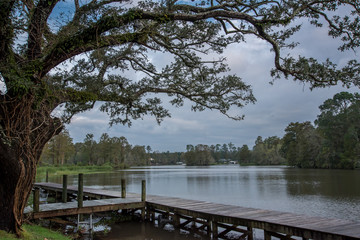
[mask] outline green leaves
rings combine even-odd
[[[290,123],[285,130],[286,133],[282,140],[283,144],[281,150],[284,157],[288,160],[288,164],[294,166],[308,168],[338,168],[353,169],[359,164],[360,144],[360,125],[358,120],[360,116],[360,95],[356,93],[340,92],[331,99],[326,100],[319,108],[321,112],[315,122],[317,129],[310,122],[298,123]]]
[[[303,27],[305,20],[317,27],[328,27],[330,37],[339,38],[342,43],[339,50],[357,49],[360,43],[359,36],[360,22],[358,1],[221,1],[196,1],[189,3],[174,1],[144,1],[131,8],[120,4],[118,0],[76,2],[63,13],[69,19],[56,21],[62,6],[58,0],[42,0],[38,1],[17,2],[5,1],[2,5],[5,18],[0,29],[0,33],[6,40],[0,49],[6,58],[2,63],[0,70],[8,89],[12,89],[14,94],[20,96],[25,93],[31,93],[43,98],[50,97],[53,104],[65,103],[66,112],[64,119],[69,120],[74,114],[91,109],[97,100],[103,103],[101,110],[107,112],[111,118],[111,124],[119,123],[130,124],[132,119],[141,118],[147,114],[154,115],[158,122],[171,115],[163,106],[157,94],[166,94],[171,98],[170,103],[177,107],[182,106],[186,98],[193,102],[192,110],[199,111],[206,109],[217,110],[231,118],[239,120],[244,116],[229,116],[229,110],[233,107],[239,108],[256,101],[249,84],[244,83],[240,76],[231,75],[222,52],[230,44],[244,44],[245,36],[250,35],[269,43],[274,53],[275,67],[271,74],[275,78],[291,78],[295,80],[309,83],[311,88],[335,85],[340,83],[348,87],[354,85],[359,87],[360,65],[357,60],[352,60],[340,67],[330,59],[320,63],[316,58],[301,56],[296,57],[292,52],[299,45],[291,38]],[[22,38],[24,43],[21,48],[11,41]],[[16,18],[9,22],[7,18],[11,15]],[[167,59],[166,64],[161,64],[162,57]],[[4,65],[4,61],[11,63],[9,67]]]

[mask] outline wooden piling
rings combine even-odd
[[[151,212],[150,208],[146,207],[146,219],[147,221],[151,221]]]
[[[63,182],[62,197],[62,202],[65,203],[67,202],[67,175],[63,175]]]
[[[268,231],[264,230],[264,240],[271,240],[271,235]]]
[[[141,197],[141,201],[144,202],[145,202],[146,198],[146,181],[144,180],[142,180],[142,184]],[[141,217],[144,222],[145,219],[145,207],[141,209]]]
[[[218,239],[218,227],[217,222],[213,221],[211,221],[212,236],[214,240]]]
[[[122,198],[126,198],[126,180],[125,179],[121,179],[121,196]]]
[[[251,227],[247,227],[248,233],[248,238],[246,239],[250,240],[253,240],[253,229]]]
[[[81,172],[78,176],[78,194],[77,198],[78,202],[78,208],[84,207],[83,206],[83,175]]]
[[[79,174],[78,175],[78,194],[77,196],[78,208],[82,208],[83,206],[83,174],[81,173]],[[78,214],[78,221],[83,221],[83,216],[82,214]]]
[[[33,197],[33,211],[35,212],[39,212],[40,195],[40,190],[39,188],[35,188],[34,190]]]
[[[210,239],[211,237],[211,220],[208,219],[207,222],[207,235]]]
[[[48,170],[46,170],[46,182],[48,182]]]
[[[146,201],[146,181],[144,180],[142,180],[142,186],[141,197],[141,201],[144,202]]]
[[[173,216],[173,223],[175,227],[179,227],[180,225],[180,218],[179,214],[175,213]]]
[[[154,209],[151,209],[151,221],[154,222],[155,222],[155,213]]]

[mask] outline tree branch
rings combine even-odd
[[[0,1],[0,40],[1,38],[0,45],[0,63],[1,65],[6,62],[6,59],[8,55],[12,52],[11,47],[12,40],[13,36],[13,28],[11,20],[11,12],[13,7],[15,3],[15,0],[4,0]]]
[[[27,56],[28,60],[33,60],[40,56],[42,52],[43,39],[43,35],[46,29],[47,24],[47,20],[53,10],[54,6],[61,0],[54,0],[50,1],[46,0],[40,0],[34,9],[30,19],[28,30],[28,41]]]
[[[59,64],[64,61],[74,56],[93,50],[111,46],[120,45],[128,43],[141,43],[145,41],[148,33],[140,32],[138,33],[125,33],[120,35],[110,36],[99,36],[95,33],[94,35],[88,34],[81,34],[74,37],[58,43],[55,46],[45,58],[44,61],[44,66],[40,75],[43,78],[51,69]]]

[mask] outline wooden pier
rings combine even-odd
[[[102,199],[100,200],[86,200],[81,208],[77,207],[76,202],[64,203],[57,203],[40,205],[39,210],[35,213],[28,210],[27,214],[33,218],[44,218],[56,216],[64,216],[85,213],[90,213],[123,209],[140,209],[142,213],[143,219],[156,222],[160,227],[166,224],[172,224],[176,228],[186,229],[200,234],[207,235],[209,239],[227,239],[229,232],[236,233],[237,239],[247,239],[252,240],[255,231],[262,231],[265,240],[278,239],[312,239],[346,240],[360,239],[360,222],[356,222],[338,219],[333,219],[318,217],[313,217],[297,214],[275,211],[265,210],[200,201],[168,197],[149,195],[145,196],[144,183],[143,186],[143,194],[128,194],[124,199],[124,193],[112,191],[84,188],[83,195],[89,198]],[[38,183],[34,186],[49,191],[61,193],[63,188],[61,184],[47,183]],[[77,187],[68,186],[67,191],[68,194],[77,194]]]
[[[103,212],[119,210],[126,209],[140,209],[145,207],[145,202],[141,202],[139,198],[112,198],[110,199],[92,200],[84,201],[82,207],[78,207],[77,202],[57,203],[45,204],[41,204],[39,210],[35,212],[28,209],[25,210],[25,214],[28,214],[29,217],[33,219],[46,218],[62,216],[68,216],[82,214],[90,214],[99,212]]]

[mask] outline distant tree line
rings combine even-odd
[[[170,151],[163,152],[155,151],[150,154],[151,157],[150,162],[153,165],[173,165],[178,164],[183,162],[183,152],[168,152]]]
[[[181,155],[187,165],[208,165],[215,164],[238,163],[242,165],[275,165],[286,164],[286,159],[282,157],[280,152],[281,144],[281,139],[275,136],[269,137],[264,140],[259,135],[252,150],[249,149],[248,145],[244,145],[241,147],[237,147],[232,143],[211,145],[211,146],[200,144],[195,146],[191,145],[187,145],[187,152]]]
[[[356,93],[340,92],[331,99],[326,100],[319,108],[320,113],[314,123],[314,125],[308,121],[301,123],[300,122],[290,123],[285,129],[285,135],[281,138],[273,136],[264,139],[260,136],[256,139],[255,144],[251,150],[246,144],[239,148],[230,143],[226,144],[207,145],[187,146],[187,151],[183,158],[188,165],[205,165],[235,161],[242,165],[273,165],[284,164],[304,168],[332,168],[351,169],[360,168],[360,95]]]
[[[285,129],[285,135],[281,138],[274,136],[263,138],[258,136],[251,150],[247,144],[237,148],[233,143],[210,145],[199,144],[186,146],[186,152],[153,152],[150,146],[131,146],[125,137],[111,137],[106,133],[102,134],[98,142],[94,140],[93,134],[87,134],[83,142],[74,144],[67,130],[48,141],[41,158],[41,164],[61,165],[66,164],[84,164],[95,165],[110,164],[116,167],[121,167],[137,165],[167,165],[183,163],[187,165],[206,165],[230,163],[238,163],[242,165],[286,165],[304,168],[333,168],[352,169],[360,167],[360,95],[356,93],[340,92],[331,99],[326,100],[319,108],[320,112],[313,125],[310,121],[290,123]]]
[[[150,158],[151,146],[146,147],[137,145],[133,146],[129,143],[125,137],[110,137],[107,133],[103,133],[98,141],[95,140],[93,134],[87,134],[83,142],[79,142],[74,144],[67,130],[54,137],[47,143],[43,151],[40,164],[45,165],[83,164],[86,165],[97,165],[110,164],[115,167],[123,168],[127,166],[142,165],[146,165],[150,164]]]

